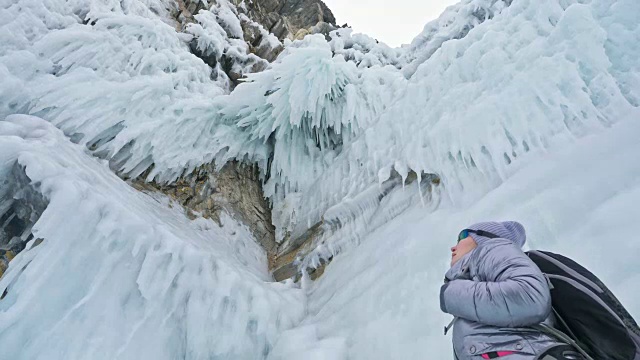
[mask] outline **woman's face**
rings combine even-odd
[[[459,241],[456,246],[452,247],[451,250],[452,254],[451,265],[452,266],[460,259],[465,255],[470,252],[477,247],[477,244],[473,238],[471,236]]]

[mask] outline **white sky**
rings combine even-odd
[[[427,22],[438,17],[446,7],[458,2],[460,0],[323,0],[332,11],[336,19],[336,23],[340,26],[346,22],[357,32],[366,34],[393,47],[410,43],[412,39],[420,33]]]

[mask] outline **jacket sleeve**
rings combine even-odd
[[[501,244],[487,249],[478,259],[478,277],[484,281],[462,280],[453,280],[446,283],[442,286],[440,296],[441,309],[445,312],[461,318],[488,325],[510,327],[529,326],[543,322],[549,314],[551,309],[551,296],[546,280],[537,266],[518,248],[510,244]]]

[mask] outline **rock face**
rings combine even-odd
[[[198,0],[176,0],[177,7],[173,16],[176,21],[175,29],[193,36],[190,45],[191,52],[200,58],[212,68],[212,78],[227,80],[230,92],[244,75],[264,70],[270,62],[274,61],[283,49],[282,41],[286,38],[291,40],[303,38],[307,34],[321,33],[328,37],[329,32],[337,28],[333,14],[321,0],[266,0],[245,2],[237,0],[228,1],[224,0],[206,2]]]
[[[185,207],[188,216],[192,218],[199,216],[212,219],[220,224],[220,212],[225,211],[248,227],[272,260],[277,248],[275,240],[275,230],[272,224],[270,206],[264,197],[257,167],[244,165],[238,162],[230,162],[217,172],[212,165],[202,166],[190,174],[184,176],[174,183],[166,185],[161,185],[154,183],[146,183],[140,180],[131,181],[132,186],[142,191],[159,191],[169,196]]]
[[[323,33],[337,28],[335,16],[322,0],[255,0],[251,1],[237,0],[230,0],[236,7],[238,12],[244,14],[251,20],[263,26],[265,30],[273,34],[280,40],[298,38],[301,30],[306,30],[307,33]],[[175,17],[183,28],[185,24],[194,22],[194,17],[200,10],[207,9],[217,4],[215,0],[209,2],[209,7],[199,0],[177,0],[178,8]]]
[[[177,0],[178,10],[176,16],[178,30],[194,34],[194,39],[191,43],[191,51],[214,69],[221,68],[231,81],[231,90],[245,73],[263,71],[267,62],[273,62],[284,48],[278,41],[300,39],[309,34],[321,33],[326,35],[337,28],[332,11],[320,0],[255,0],[251,1],[233,0],[229,2],[210,1],[206,4],[199,0]],[[263,195],[261,182],[256,168],[233,162],[216,171],[212,165],[205,166],[169,185],[162,185],[133,180],[132,185],[140,190],[161,192],[176,200],[190,212],[190,216],[202,216],[219,221],[220,211],[226,211],[247,225],[269,256],[271,268],[276,268],[276,258],[284,253],[275,241],[274,230],[271,219],[271,209]],[[199,48],[197,41],[197,31],[190,31],[190,27],[201,29],[205,26],[194,16],[202,10],[210,10],[215,16],[229,39],[245,40],[246,46],[231,45],[220,53],[206,53]],[[230,21],[239,23],[242,29],[242,39],[236,34],[228,31]],[[289,256],[296,253],[299,245],[284,252]],[[234,16],[221,15],[222,8],[229,10]],[[253,54],[260,59],[246,57],[241,54]],[[287,263],[291,261],[279,259],[278,264]],[[273,34],[278,39],[273,41]]]
[[[240,78],[249,73],[259,72],[267,68],[269,62],[274,61],[284,48],[280,40],[258,23],[245,15],[243,7],[236,7],[233,3],[223,0],[206,4],[198,0],[176,0],[178,5],[177,13],[173,15],[177,22],[176,29],[191,36],[190,47],[191,52],[202,60],[212,68],[212,79],[219,80],[227,83],[229,91],[236,87]]]
[[[41,216],[48,204],[44,198],[34,187],[22,168],[16,164],[12,169],[11,174],[5,182],[0,185],[0,276],[2,276],[6,270],[10,261],[20,252],[25,249],[27,243],[33,240],[32,227]],[[37,238],[33,245],[38,245],[42,240]]]
[[[309,34],[320,33],[327,34],[336,28],[334,15],[321,0],[255,0],[251,1],[231,0],[206,1],[196,0],[176,0],[177,6],[173,15],[177,31],[195,35],[191,45],[192,52],[203,60],[213,69],[212,76],[217,73],[228,77],[230,92],[246,73],[263,71],[277,57],[284,48],[281,42],[285,39],[300,39]],[[171,184],[144,183],[144,174],[118,174],[124,179],[128,179],[131,185],[142,191],[158,191],[169,196],[185,207],[189,217],[204,216],[220,223],[220,215],[223,210],[247,226],[265,250],[270,260],[270,268],[275,269],[278,255],[288,259],[296,254],[302,243],[309,244],[316,236],[312,234],[307,241],[300,240],[286,251],[276,243],[271,216],[271,208],[263,194],[262,183],[256,167],[235,162],[230,162],[217,172],[212,164],[203,166]],[[22,169],[16,165],[9,182],[0,185],[0,278],[8,266],[9,262],[35,238],[30,230],[49,204],[32,184]],[[197,34],[188,30],[190,26],[206,32],[205,24],[194,17],[202,10],[210,10],[218,24],[227,33],[221,36],[220,49],[216,52],[205,52],[196,45]],[[38,245],[42,239],[35,239],[33,246]],[[291,262],[280,258],[278,264]]]
[[[325,23],[336,29],[336,21],[334,16],[330,9],[320,0],[255,0],[251,2],[244,2],[244,9],[249,17],[263,26],[270,32],[277,36],[281,40],[287,38],[292,39],[296,38],[299,31],[305,29],[311,34],[311,28],[321,23]],[[240,10],[243,8],[241,0],[233,0]]]
[[[257,23],[249,20],[247,16],[241,16],[241,24],[243,32],[244,41],[248,44],[250,52],[267,61],[270,62],[274,61],[284,48],[282,45],[274,46],[267,41],[265,41],[265,32],[266,30]],[[264,68],[255,71],[262,71]]]

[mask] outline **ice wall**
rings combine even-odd
[[[444,196],[460,206],[467,205],[508,179],[514,171],[528,163],[527,155],[545,152],[588,135],[599,134],[617,122],[637,119],[639,115],[640,73],[640,50],[636,45],[640,39],[640,29],[636,20],[640,14],[640,3],[633,1],[592,1],[585,4],[568,1],[521,1],[513,3],[499,14],[477,26],[461,39],[447,42],[417,69],[406,87],[401,89],[396,101],[368,128],[356,139],[342,149],[342,153],[324,170],[300,197],[297,224],[315,224],[329,208],[349,203],[373,184],[388,179],[392,169],[405,176],[412,170],[418,174],[437,174],[442,180]]]
[[[475,27],[491,19],[499,14],[512,3],[512,0],[463,0],[458,3],[449,7],[436,19],[426,24],[422,32],[412,40],[411,44],[405,48],[402,57],[403,65],[402,70],[404,75],[409,78],[414,74],[419,66],[427,60],[446,42],[463,38]]]
[[[210,163],[218,153],[235,140],[233,129],[221,129],[216,137],[216,109],[211,100],[230,91],[230,80],[226,72],[240,75],[267,67],[266,61],[249,52],[248,46],[242,38],[241,20],[234,6],[224,0],[212,5],[211,11],[204,11],[181,33],[180,26],[173,18],[178,6],[174,1],[156,0],[99,1],[79,0],[70,1],[50,0],[3,0],[0,4],[0,75],[0,118],[16,113],[33,114],[52,122],[75,141],[86,145],[99,157],[110,159],[112,169],[127,177],[135,177],[148,170],[149,180],[170,181],[200,165]],[[276,46],[277,39],[263,33],[264,46]],[[197,49],[210,65],[191,53],[190,45]]]
[[[269,360],[310,358],[321,359],[452,359],[451,335],[444,336],[443,328],[452,318],[439,310],[439,292],[450,258],[450,247],[454,245],[459,231],[472,223],[490,220],[518,220],[526,226],[529,249],[542,249],[566,255],[587,267],[605,282],[635,319],[640,319],[640,295],[636,285],[640,280],[637,257],[640,250],[640,243],[629,237],[637,226],[637,205],[640,200],[640,163],[637,159],[640,149],[640,122],[633,120],[617,123],[599,133],[568,142],[544,153],[526,155],[526,163],[495,189],[463,208],[444,199],[436,209],[418,204],[360,239],[358,246],[347,246],[334,258],[321,277],[307,286],[308,314],[298,326],[283,333],[270,355]],[[403,200],[404,193],[390,194],[389,204]],[[390,206],[381,204],[379,211],[386,211]]]
[[[450,237],[469,222],[491,218],[516,218],[530,229],[532,246],[567,252],[603,277],[635,315],[639,310],[633,294],[635,244],[622,241],[633,231],[633,203],[637,203],[636,139],[640,102],[640,4],[635,0],[466,0],[448,10],[406,49],[392,49],[344,29],[333,33],[330,41],[316,35],[287,44],[285,51],[263,72],[251,75],[230,94],[228,80],[216,69],[226,52],[240,51],[235,13],[229,8],[203,14],[182,34],[171,20],[174,2],[144,0],[110,1],[0,0],[0,118],[16,113],[36,114],[62,130],[77,146],[44,121],[18,115],[0,123],[0,177],[17,162],[50,203],[33,230],[45,241],[15,258],[0,284],[8,292],[0,304],[0,346],[11,358],[264,358],[395,358],[422,358],[427,351],[447,357],[449,347],[439,334],[446,319],[439,311],[436,300]],[[268,284],[264,256],[245,230],[226,217],[223,228],[202,219],[190,222],[167,199],[138,193],[111,173],[170,182],[188,170],[215,160],[218,166],[233,158],[259,164],[280,237],[300,233],[323,220],[339,225],[303,263],[315,264],[319,258],[335,258],[317,284],[304,283],[308,298],[289,284]],[[389,190],[383,185],[393,177],[418,177],[413,184]],[[437,175],[441,183],[432,194],[422,193],[422,177]],[[215,60],[206,64],[190,52],[189,43]]]
[[[217,68],[224,57],[244,52],[239,40],[242,30],[236,9],[225,1],[196,16],[197,23],[187,26],[187,33],[176,32],[170,21],[171,3],[131,1],[70,2],[21,0],[17,4],[7,1],[0,11],[3,23],[0,69],[6,80],[0,90],[0,114],[31,113],[47,119],[65,131],[74,141],[86,144],[98,156],[110,159],[112,168],[125,176],[170,181],[197,166],[215,161],[219,166],[231,158],[260,163],[266,182],[265,190],[280,216],[276,224],[281,235],[295,230],[296,224],[315,224],[326,210],[387,179],[392,169],[404,176],[410,172],[440,175],[448,189],[466,188],[466,198],[482,194],[502,181],[523,153],[548,149],[554,144],[597,132],[636,111],[640,102],[638,56],[637,5],[632,1],[521,1],[466,0],[450,8],[437,20],[427,25],[408,49],[393,49],[345,29],[335,31],[329,44],[319,34],[291,43],[267,71],[248,77],[246,83],[227,96],[228,82]],[[210,67],[189,52],[189,42],[216,60]],[[248,55],[245,65],[250,67],[261,62]],[[411,69],[410,80],[401,78]]]
[[[44,120],[33,117],[15,115],[0,123],[0,184],[15,164],[23,168],[32,185],[49,201],[47,207],[32,229],[34,238],[14,260],[0,282],[0,293],[7,291],[0,304],[0,343],[3,357],[15,359],[260,359],[266,356],[280,332],[292,326],[303,317],[305,300],[303,293],[289,284],[270,282],[265,255],[248,230],[229,217],[222,217],[222,227],[207,219],[188,220],[180,207],[166,198],[139,193],[111,172],[106,162],[91,157],[81,145],[72,144],[60,131]],[[36,238],[44,240],[33,247]]]
[[[247,76],[246,83],[242,84],[231,94],[216,100],[221,106],[219,113],[228,127],[242,130],[242,134],[229,144],[225,158],[247,159],[260,165],[267,181],[264,186],[265,195],[271,199],[277,212],[281,210],[280,221],[276,221],[276,238],[281,240],[295,215],[284,209],[296,195],[286,198],[291,194],[304,194],[317,177],[335,161],[336,156],[366,129],[370,127],[393,102],[399,91],[406,83],[398,70],[391,66],[377,66],[358,68],[354,61],[347,61],[343,54],[333,52],[332,47],[321,35],[311,35],[287,48],[277,61],[268,70]],[[345,44],[334,44],[333,49],[345,50]],[[371,53],[359,51],[360,56]],[[356,49],[349,53],[355,57]]]

